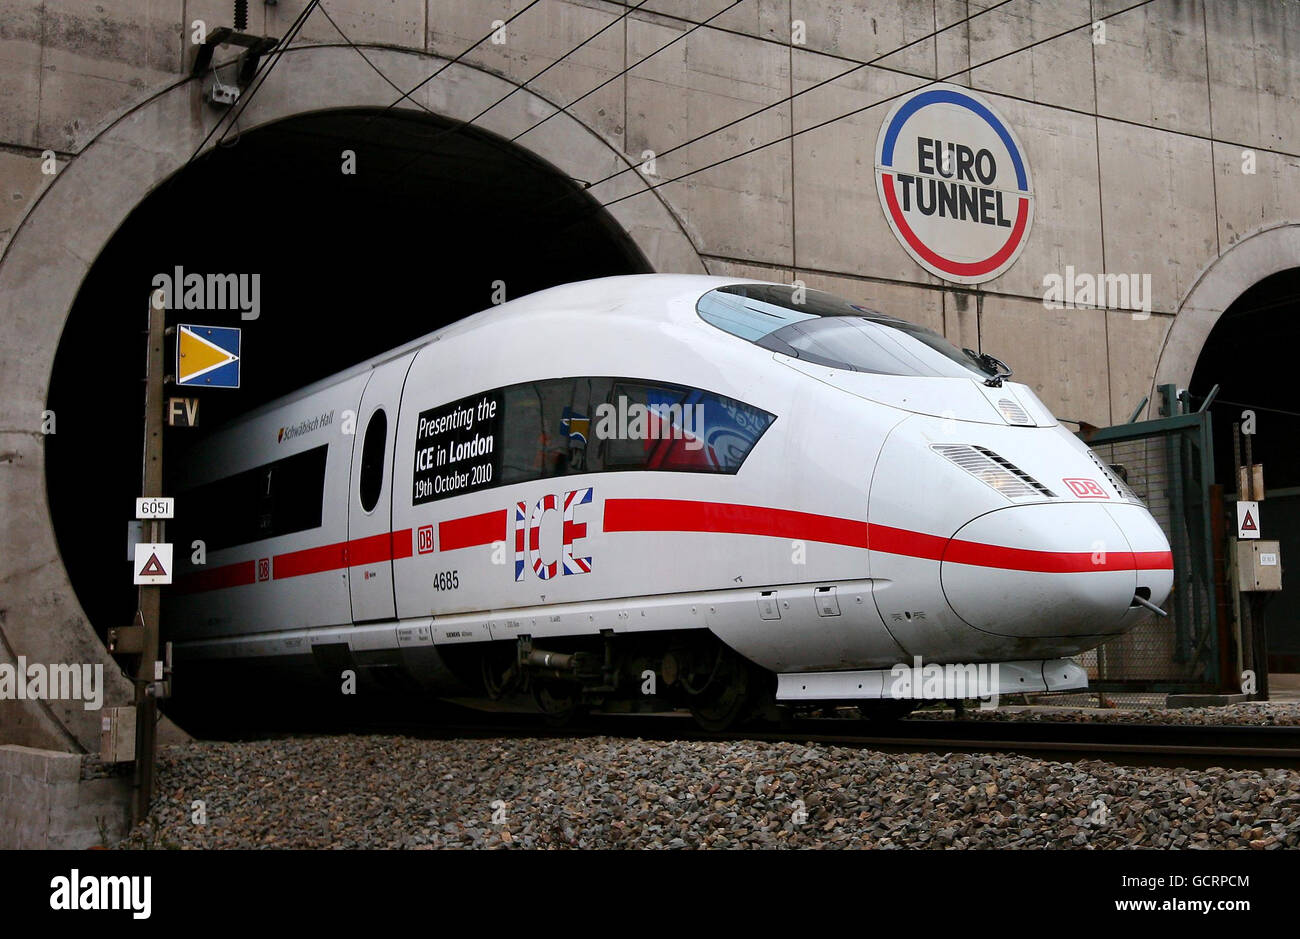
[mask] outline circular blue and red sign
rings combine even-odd
[[[899,101],[884,120],[878,138],[875,163],[878,194],[888,222],[904,248],[924,268],[944,280],[970,284],[991,280],[1010,268],[1023,250],[1032,223],[1034,196],[1025,150],[1011,128],[983,98],[963,87],[940,84],[930,86]]]

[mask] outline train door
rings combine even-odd
[[[363,391],[354,434],[348,502],[348,561],[352,617],[355,623],[397,618],[391,560],[411,554],[410,531],[403,537],[392,532],[392,483],[398,411],[406,375],[415,354],[409,353],[374,366]]]

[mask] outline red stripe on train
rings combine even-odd
[[[1171,552],[1057,552],[1015,548],[965,541],[951,541],[945,537],[836,517],[754,506],[674,500],[640,499],[610,499],[605,504],[605,531],[685,531],[761,535],[864,547],[884,553],[977,566],[1041,573],[1064,573],[1121,570],[1167,570],[1173,568]]]
[[[256,581],[256,561],[248,560],[183,574],[177,578],[177,590],[182,593],[193,593],[251,584]]]
[[[845,518],[750,505],[662,499],[609,499],[604,503],[604,532],[695,532],[758,535],[837,544],[929,560],[1036,573],[1068,573],[1133,570],[1173,570],[1172,552],[1061,552],[1016,548],[958,540]],[[273,559],[273,578],[279,579],[410,557],[414,546],[412,529],[276,555]],[[439,522],[439,541],[442,552],[506,540],[507,509]],[[183,592],[196,592],[255,583],[255,562],[250,560],[181,577]],[[573,537],[583,537],[574,524]]]
[[[1059,552],[1016,548],[947,538],[873,524],[870,528],[870,548],[874,551],[932,560],[976,566],[1040,573],[1076,573],[1102,571],[1147,570],[1173,569],[1172,553],[1168,552],[1133,552],[1129,551],[1083,552]]]
[[[343,542],[281,554],[273,557],[272,575],[275,580],[341,569],[345,567],[379,563],[412,556],[412,529],[389,532]]]
[[[478,515],[444,521],[439,523],[439,543],[441,551],[446,551],[504,541],[506,537],[507,510],[499,510]]]
[[[605,532],[626,531],[687,531],[758,535],[807,540],[867,548],[867,522],[788,510],[733,504],[661,499],[610,499],[605,502],[604,527]]]
[[[1013,548],[953,540],[943,558],[945,562],[1039,573],[1080,573],[1102,571],[1120,571],[1172,569],[1172,554],[1168,552],[1144,552],[1136,554],[1128,551],[1080,552],[1055,552]]]

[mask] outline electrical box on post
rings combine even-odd
[[[1278,541],[1256,540],[1243,540],[1237,542],[1237,567],[1238,589],[1243,592],[1278,591],[1282,589],[1282,570],[1280,558],[1280,545]]]
[[[135,759],[136,710],[134,706],[105,708],[101,714],[101,747],[100,758],[105,762],[112,763],[129,762]]]

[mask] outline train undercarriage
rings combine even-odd
[[[331,715],[359,713],[388,715],[390,701],[395,719],[408,713],[412,702],[447,702],[476,709],[509,712],[539,712],[551,726],[565,727],[590,712],[636,714],[688,710],[702,729],[718,732],[755,720],[778,722],[798,714],[826,713],[834,703],[777,703],[778,676],[742,657],[706,630],[683,630],[635,634],[604,632],[595,636],[531,638],[396,649],[358,649],[345,642],[315,642],[300,654],[263,657],[184,658],[183,649],[175,671],[175,698],[168,707],[180,721],[218,730],[228,722],[256,723],[271,715],[304,718],[325,727]],[[879,700],[858,702],[861,716],[888,721],[905,716],[920,702]]]
[[[593,709],[608,713],[649,713],[688,709],[702,729],[718,731],[757,716],[775,717],[775,676],[741,657],[710,634],[694,631],[636,636],[607,634],[587,639],[547,639],[544,646],[525,636],[513,642],[492,642],[487,648],[457,647],[443,652],[448,667],[469,683],[476,678],[485,696],[493,702],[528,696],[549,722],[562,725]]]

